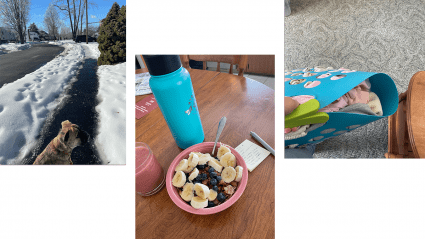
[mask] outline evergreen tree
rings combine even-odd
[[[118,50],[118,55],[125,63],[126,53],[126,7],[125,5],[121,7],[118,20],[118,34],[120,37],[120,46]]]
[[[124,6],[120,9],[119,5],[115,2],[106,17],[102,22],[102,24],[99,30],[99,36],[97,40],[101,54],[98,60],[98,65],[108,65],[115,64],[121,62],[125,62],[126,48],[126,11]]]
[[[32,23],[29,27],[30,28],[28,28],[30,32],[37,32],[35,33],[40,34],[39,31],[38,27],[34,24],[36,23]]]

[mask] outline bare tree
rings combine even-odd
[[[54,1],[53,5],[66,14],[69,18],[71,30],[72,34],[74,40],[77,34],[80,16],[82,13],[81,5],[83,0],[54,0]]]
[[[96,32],[97,34],[99,30],[99,26],[97,26],[89,25],[88,28],[88,35],[92,37],[96,37]],[[85,27],[83,30],[84,34],[86,31]]]
[[[83,33],[83,26],[85,7],[85,3],[83,0],[82,11],[81,10],[82,14],[80,16],[80,30],[79,28],[80,32],[80,35],[84,34]]]
[[[48,30],[50,36],[53,36],[55,40],[59,36],[60,22],[59,14],[54,6],[50,4],[45,13],[44,19],[44,23]]]
[[[63,26],[62,28],[61,26],[61,31],[60,35],[62,39],[70,39],[72,38],[72,34],[70,28],[65,26]]]
[[[70,26],[73,37],[74,40],[76,36],[82,29],[82,20],[84,15],[85,7],[84,0],[52,0],[54,1],[53,5],[63,12],[64,12],[67,17],[69,18]],[[98,6],[94,3],[89,2],[88,4],[92,6]]]
[[[30,4],[30,0],[0,0],[0,17],[4,23],[14,29],[18,33],[20,40],[21,44],[25,43],[25,39],[26,27],[27,23],[29,20]]]

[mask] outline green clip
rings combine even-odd
[[[315,99],[311,99],[303,104],[299,105],[295,110],[286,116],[285,117],[285,128],[291,128],[304,125],[320,123],[324,123],[328,121],[329,120],[329,116],[327,113],[323,112],[317,112],[320,106],[320,103]]]

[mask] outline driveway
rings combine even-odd
[[[19,51],[13,52],[8,54],[0,55],[0,88],[7,83],[11,83],[38,69],[45,64],[50,61],[63,51],[65,49],[62,47],[46,43],[42,43],[40,44],[35,44],[30,48],[26,50]]]

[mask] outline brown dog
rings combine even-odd
[[[85,144],[88,140],[89,136],[86,132],[82,130],[76,125],[66,120],[61,123],[62,128],[58,135],[51,141],[42,153],[38,156],[33,164],[73,164],[71,157],[71,153],[74,148],[81,145]]]

